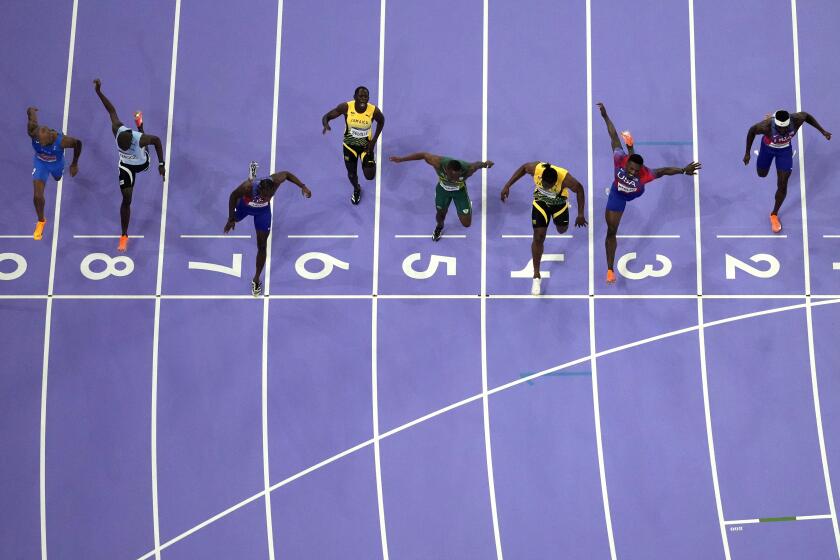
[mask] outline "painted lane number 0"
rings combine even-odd
[[[15,265],[14,271],[6,272],[0,272],[0,280],[9,281],[20,278],[27,271],[27,261],[22,255],[15,253],[0,253],[0,262],[11,260]]]

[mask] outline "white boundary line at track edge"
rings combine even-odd
[[[488,490],[493,532],[497,560],[503,559],[495,486],[492,450],[489,403],[487,394],[488,384],[487,349],[487,298],[483,297],[487,291],[487,169],[482,169],[481,180],[481,245],[480,316],[481,369],[483,425]],[[481,160],[485,162],[488,158],[488,85],[489,62],[489,0],[483,0],[482,39],[482,137]]]
[[[261,433],[263,468],[264,502],[268,556],[269,560],[275,560],[275,541],[272,512],[271,496],[268,490],[270,486],[270,474],[268,420],[268,340],[270,305],[270,291],[271,269],[272,238],[270,234],[266,244],[265,278],[263,287],[262,326],[261,379]],[[275,41],[271,137],[269,163],[269,173],[275,173],[277,163],[276,159],[279,107],[279,95],[281,64],[283,8],[283,0],[277,0],[276,36]],[[274,197],[270,201],[273,220]]]
[[[820,401],[814,342],[814,333],[812,313],[808,227],[808,222],[806,198],[806,184],[804,142],[804,126],[797,136],[799,155],[799,169],[801,204],[804,275],[804,281],[806,297],[805,306],[809,360],[816,428],[818,437],[820,455],[824,476],[825,489],[827,494],[838,556],[840,556],[840,529],[837,517],[825,443]],[[797,0],[791,0],[791,7],[796,111],[801,113],[802,107],[799,55]]]
[[[46,435],[48,380],[52,307],[52,298],[48,298],[46,303],[45,316],[40,413],[39,448],[39,502],[40,524],[41,556],[42,560],[47,560],[46,487]],[[78,7],[78,0],[74,0],[71,15],[67,70],[62,121],[62,131],[66,132],[69,121],[69,110],[73,70]],[[53,295],[60,217],[60,210],[62,194],[63,178],[57,182],[52,242],[50,252],[50,261],[47,294]]]
[[[160,296],[162,291],[162,280],[167,211],[168,189],[171,178],[171,146],[173,133],[175,92],[180,22],[181,0],[176,0],[173,27],[170,81],[168,106],[165,157],[168,167],[163,186],[161,209],[161,216],[156,283],[156,296]],[[151,416],[151,463],[153,528],[155,548],[153,552],[156,560],[160,560],[160,545],[159,508],[157,453],[157,410],[161,299],[161,297],[155,297],[152,358]]]
[[[616,560],[617,556],[613,533],[604,460],[600,414],[597,368],[597,352],[595,326],[594,247],[594,217],[593,184],[594,180],[592,118],[593,109],[592,88],[592,33],[591,0],[586,0],[585,8],[586,46],[587,152],[587,191],[589,220],[588,233],[589,262],[588,305],[590,360],[593,411],[598,467],[607,534],[611,560]]]
[[[378,299],[371,296],[371,383],[372,427],[377,508],[380,534],[381,548],[383,560],[389,560],[389,556],[382,481],[378,404]],[[372,295],[377,294],[379,289],[379,253],[381,182],[382,168],[376,173],[375,188],[372,283]],[[379,41],[377,85],[379,110],[383,113],[384,89],[385,44],[387,0],[380,0]],[[376,146],[376,159],[381,162],[384,134],[381,134]]]
[[[803,521],[827,519],[834,519],[830,513],[826,515],[817,515],[789,516],[795,518],[792,520],[785,519],[785,521]],[[763,521],[758,518],[753,519],[748,519],[725,521],[725,526],[733,525],[754,524],[762,522],[768,522],[767,520]]]
[[[384,439],[445,413],[456,409],[483,398],[483,392],[459,401],[408,422],[379,435],[378,440]],[[514,387],[553,373],[591,360],[593,356],[584,356],[512,381],[488,390],[487,394],[491,396]],[[378,438],[371,438],[305,469],[271,486],[270,491],[273,491],[316,470],[367,446],[376,444]],[[604,350],[598,351],[596,358],[698,330],[699,325],[693,325]],[[161,551],[212,523],[261,497],[264,492],[260,492],[225,510],[161,545]],[[703,327],[708,328],[752,318],[805,308],[803,303],[734,316],[705,323]],[[840,298],[811,304],[814,306],[840,304]],[[141,556],[138,560],[145,560],[151,557],[153,552]]]
[[[140,299],[185,300],[230,300],[243,299],[252,300],[254,296],[243,294],[165,294],[157,296],[153,294],[55,294],[51,296],[43,294],[18,294],[12,295],[2,294],[0,300],[31,300],[35,299],[76,300]],[[601,299],[640,300],[647,299],[680,300],[696,299],[696,295],[682,294],[595,294],[591,296],[584,294],[546,294],[538,296],[527,294],[487,294],[487,299],[570,299],[583,300],[592,298],[597,300]],[[275,294],[265,297],[269,299],[288,300],[327,299],[374,299],[373,294]],[[403,300],[422,299],[477,299],[482,296],[476,294],[378,294],[377,299]],[[753,294],[736,295],[716,294],[704,294],[703,300],[753,299],[772,300],[777,299],[802,300],[806,299],[806,295],[776,294],[759,295]],[[833,299],[840,298],[840,294],[813,294],[811,299]]]
[[[698,337],[700,366],[705,425],[712,483],[723,551],[726,560],[730,560],[731,556],[727,533],[724,521],[724,515],[719,483],[712,425],[706,354],[703,299],[697,297]],[[691,101],[692,131],[692,161],[699,161],[699,131],[697,103],[697,90],[694,0],[688,0]],[[696,290],[698,297],[703,295],[701,216],[700,207],[700,176],[696,173],[693,178],[695,225]]]

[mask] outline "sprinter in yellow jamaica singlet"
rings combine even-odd
[[[366,179],[370,181],[374,179],[376,174],[376,164],[374,154],[375,145],[384,127],[385,121],[383,113],[374,105],[369,102],[369,90],[363,86],[358,86],[355,91],[353,100],[341,103],[322,117],[323,134],[331,130],[328,122],[344,114],[345,120],[345,127],[343,143],[343,155],[349,179],[354,189],[351,198],[352,205],[360,204],[361,196],[361,187],[358,180],[358,160],[362,159],[362,169]],[[374,121],[378,124],[374,134],[372,125]]]
[[[508,198],[511,186],[526,174],[532,175],[534,180],[532,211],[533,238],[531,247],[533,268],[532,295],[541,295],[541,282],[540,265],[549,224],[553,221],[558,233],[562,234],[567,231],[569,223],[569,190],[575,193],[577,205],[576,227],[584,227],[588,224],[584,216],[585,202],[585,193],[581,183],[564,168],[552,165],[546,162],[537,161],[521,164],[501,190],[501,199],[503,203]]]

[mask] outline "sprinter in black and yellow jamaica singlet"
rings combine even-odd
[[[383,113],[375,106],[369,102],[369,90],[362,85],[355,89],[353,100],[342,103],[322,117],[323,134],[330,130],[329,121],[344,114],[345,120],[345,128],[343,144],[343,155],[349,179],[354,189],[351,201],[354,205],[359,204],[361,197],[361,188],[358,178],[358,160],[362,159],[362,168],[365,178],[370,181],[374,179],[376,174],[376,165],[374,153],[374,147],[385,125],[385,119]],[[373,121],[377,122],[377,130],[373,133]]]
[[[493,161],[479,161],[471,163],[464,161],[423,152],[418,152],[405,156],[390,156],[390,161],[397,163],[408,161],[423,160],[435,169],[438,176],[435,199],[436,209],[436,227],[433,234],[433,240],[438,241],[441,237],[445,219],[450,203],[454,200],[460,222],[465,227],[471,227],[472,207],[465,181],[479,169],[493,167]]]
[[[532,214],[533,238],[531,247],[533,267],[532,295],[540,295],[540,285],[541,281],[540,266],[546,236],[549,225],[552,220],[559,234],[566,233],[569,223],[569,190],[575,193],[577,204],[577,216],[575,222],[575,227],[584,227],[588,225],[584,215],[585,195],[582,184],[565,169],[546,162],[530,162],[520,166],[504,186],[501,192],[501,199],[503,203],[508,198],[511,186],[527,173],[533,176],[535,187],[533,193]]]

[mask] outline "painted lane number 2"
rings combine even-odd
[[[757,278],[767,279],[776,275],[780,269],[780,262],[776,257],[770,254],[759,253],[750,257],[750,261],[754,263],[765,263],[769,266],[764,270],[760,269],[744,262],[728,254],[725,255],[725,275],[727,280],[734,280],[736,277],[736,269],[743,271]]]

